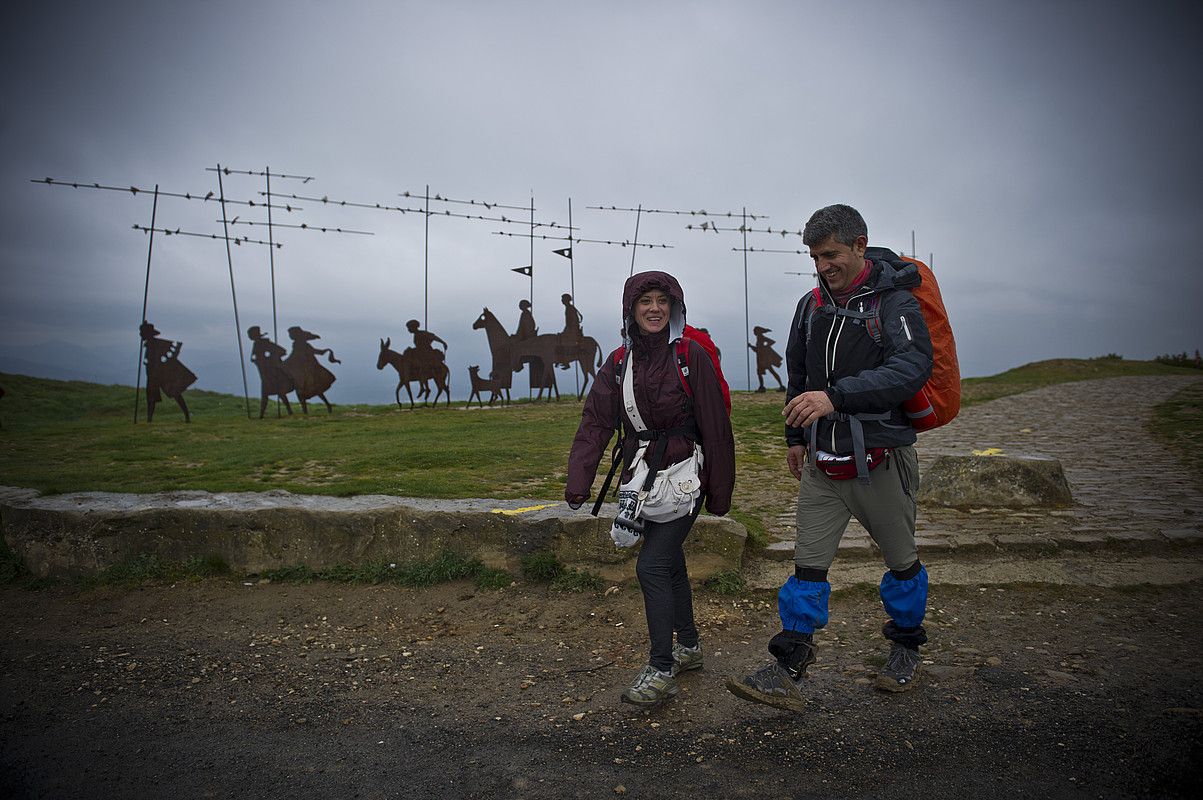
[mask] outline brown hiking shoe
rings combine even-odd
[[[741,679],[729,678],[726,683],[727,689],[739,698],[799,713],[805,710],[805,698],[801,690],[804,669],[799,671],[799,678],[794,678],[786,668],[775,661],[756,672]]]

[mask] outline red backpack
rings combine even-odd
[[[721,368],[717,348],[708,333],[686,324],[681,338],[677,340],[675,348],[679,379],[686,394],[692,401],[693,393],[688,381],[689,370],[687,354],[689,350],[688,343],[690,339],[699,344],[709,357],[717,375],[726,410],[729,416],[731,412],[730,390]],[[625,346],[620,346],[613,352],[616,380],[621,380]]]
[[[912,290],[928,327],[933,349],[933,364],[930,379],[919,392],[903,404],[903,408],[912,426],[918,431],[930,430],[950,422],[959,412],[961,393],[959,366],[952,330],[934,273],[925,263],[902,255],[903,260],[917,265],[921,279],[920,285]],[[871,310],[874,316],[866,321],[866,328],[876,343],[881,344],[881,329],[879,299],[875,293],[871,301]],[[817,287],[812,290],[810,309],[807,313],[806,334],[809,340],[810,314],[822,304],[821,290]]]

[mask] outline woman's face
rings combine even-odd
[[[669,321],[671,305],[671,297],[661,290],[652,290],[641,295],[635,302],[634,314],[637,325],[645,333],[657,333],[665,329]]]

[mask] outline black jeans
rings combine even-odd
[[[647,522],[636,568],[645,603],[645,612],[650,640],[650,664],[660,671],[671,671],[672,663],[673,632],[677,633],[677,640],[682,646],[693,647],[698,644],[698,633],[694,621],[691,590],[683,548],[683,543],[693,524],[696,515],[690,514],[682,518],[664,523]]]

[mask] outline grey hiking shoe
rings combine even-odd
[[[881,690],[893,692],[900,692],[908,690],[915,684],[916,670],[922,660],[918,651],[907,647],[897,642],[893,642],[885,667],[879,673],[876,680],[875,687]]]
[[[803,670],[799,670],[799,677],[795,679],[785,667],[775,661],[756,672],[741,679],[729,678],[726,683],[727,689],[740,698],[786,710],[800,712],[805,709],[805,698],[801,690]]]
[[[702,669],[704,665],[703,653],[700,643],[693,648],[683,646],[675,643],[672,652],[673,660],[672,674],[675,676],[688,671]]]
[[[624,702],[647,708],[656,706],[677,694],[679,690],[675,677],[669,672],[661,672],[649,664],[644,667],[630,687],[623,692],[620,699]]]

